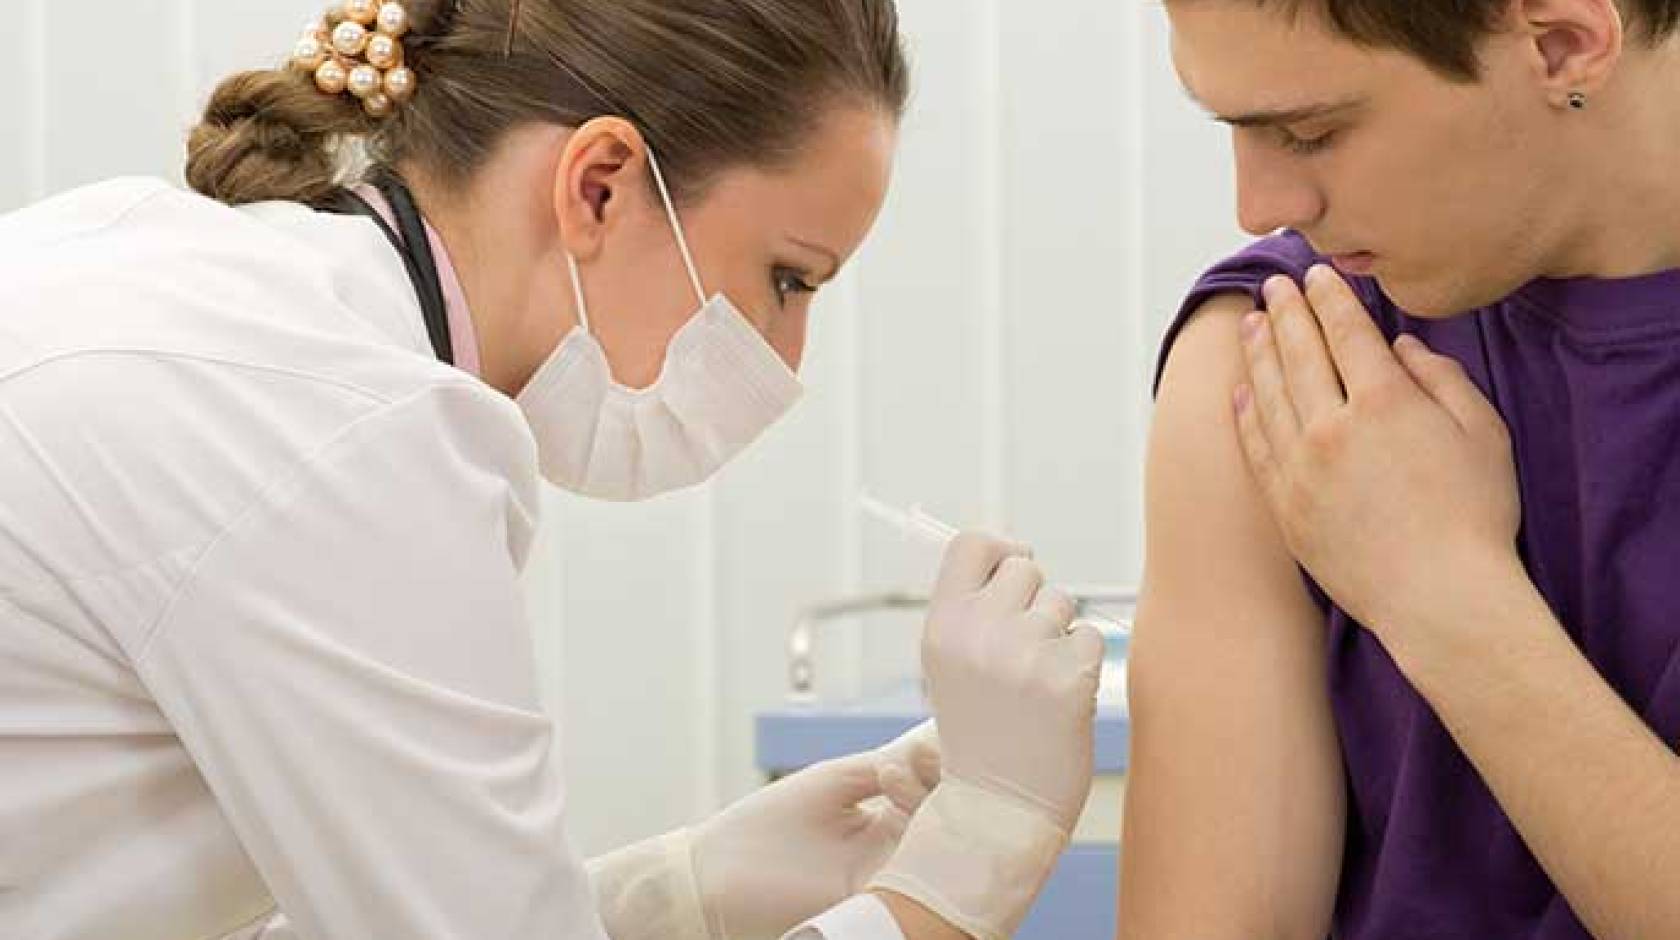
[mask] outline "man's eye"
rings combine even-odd
[[[1286,130],[1283,133],[1283,146],[1292,153],[1308,155],[1320,152],[1327,148],[1335,137],[1335,132],[1326,132],[1316,137],[1304,138]]]

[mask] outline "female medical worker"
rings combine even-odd
[[[943,776],[922,801],[913,790],[914,742],[795,775],[692,829],[585,864],[568,848],[553,725],[540,711],[516,577],[535,527],[539,477],[595,497],[635,500],[705,479],[793,403],[809,298],[865,237],[883,198],[906,81],[891,0],[465,0],[438,4],[350,2],[307,32],[289,65],[224,81],[190,142],[189,194],[143,179],[110,182],[58,197],[0,222],[0,745],[0,934],[12,940],[245,937],[745,940],[784,933],[839,938],[1008,936],[1057,857],[1089,787],[1091,718],[1101,646],[1018,548],[968,535],[949,552],[928,623],[923,655],[943,745]],[[334,189],[339,160],[360,142],[379,170],[350,192]],[[899,790],[912,819],[872,798]]]

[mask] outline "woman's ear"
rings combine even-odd
[[[567,251],[582,263],[594,258],[610,229],[622,219],[626,195],[636,191],[634,187],[646,171],[646,143],[637,129],[622,118],[602,117],[585,122],[567,139],[558,165],[553,192],[554,210],[559,222],[561,239]]]
[[[1555,106],[1563,107],[1574,93],[1591,94],[1602,89],[1620,59],[1625,39],[1622,15],[1615,0],[1517,0],[1514,7],[1533,46],[1537,69],[1547,97]]]

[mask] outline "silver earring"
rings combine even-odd
[[[1588,102],[1587,96],[1582,92],[1578,91],[1573,91],[1568,94],[1567,100],[1569,107],[1575,110],[1585,110],[1587,106]]]

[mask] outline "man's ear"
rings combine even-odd
[[[1542,84],[1548,101],[1560,108],[1568,105],[1572,94],[1591,95],[1603,88],[1621,58],[1625,39],[1623,17],[1615,0],[1513,0],[1513,15],[1519,28],[1532,44],[1536,76]]]

